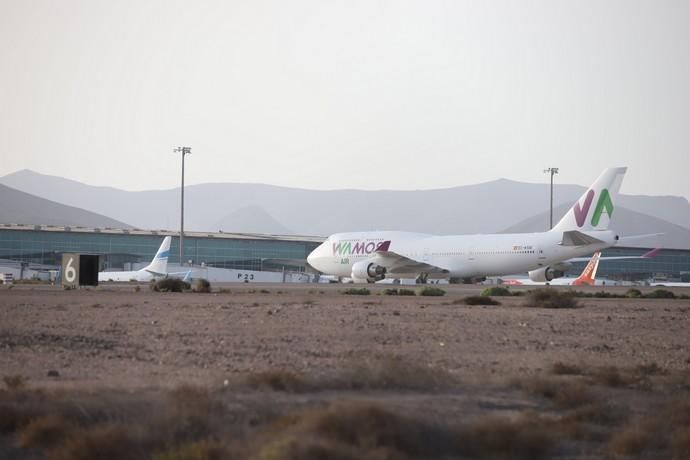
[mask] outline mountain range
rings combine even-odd
[[[0,184],[0,223],[45,224],[43,225],[70,226],[125,228],[132,228],[127,224],[102,215],[71,206],[65,205],[29,194]]]
[[[326,235],[336,232],[362,230],[403,230],[439,234],[485,233],[508,231],[539,231],[548,229],[549,185],[525,183],[502,179],[485,183],[433,190],[389,191],[336,190],[330,191],[310,190],[259,184],[227,183],[211,183],[185,186],[185,229],[199,231],[218,231],[281,234]],[[165,190],[127,191],[109,187],[94,186],[59,177],[40,174],[29,170],[22,170],[0,178],[0,183],[25,193],[84,210],[139,228],[150,229],[176,229],[179,225],[179,188]],[[612,226],[626,235],[641,233],[666,233],[658,243],[667,247],[690,248],[690,204],[684,197],[664,196],[620,195],[617,201]],[[554,218],[555,222],[586,189],[578,185],[560,184],[554,186],[555,203]],[[1,210],[0,221],[7,222],[11,217]],[[50,215],[44,211],[38,217]]]

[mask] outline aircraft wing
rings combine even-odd
[[[600,261],[605,260],[614,260],[637,259],[647,259],[655,257],[657,253],[662,249],[660,248],[655,248],[639,256],[618,256],[600,257],[599,259]],[[566,262],[576,262],[589,261],[591,258],[586,257],[584,258],[576,258],[570,259]]]
[[[389,273],[411,273],[446,274],[450,272],[447,269],[415,260],[405,256],[403,256],[392,251],[376,251],[376,262],[386,268]]]

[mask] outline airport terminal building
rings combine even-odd
[[[173,236],[169,261],[173,265],[180,265],[178,233],[173,231],[156,231],[131,229],[94,228],[4,224],[0,226],[0,266],[22,264],[46,269],[59,267],[62,253],[71,252],[101,255],[102,270],[131,270],[151,260],[165,236]],[[306,256],[323,241],[324,237],[266,235],[258,234],[185,232],[183,265],[190,265],[239,270],[304,272],[308,270]],[[690,250],[663,249],[652,259],[640,259],[601,261],[597,277],[614,280],[641,281],[650,279],[690,281]],[[602,256],[638,256],[647,252],[648,248],[615,247],[603,251]],[[569,275],[580,273],[587,262],[574,263]]]
[[[132,270],[139,264],[151,261],[165,236],[173,236],[169,263],[175,265],[180,264],[179,249],[179,233],[171,231],[152,231],[133,229],[94,228],[5,224],[0,226],[0,262],[22,262],[31,266],[56,267],[60,265],[61,253],[70,252],[100,255],[102,270]],[[264,271],[276,271],[281,270],[306,271],[306,256],[324,240],[319,237],[284,236],[250,234],[185,232],[183,265],[191,264],[230,269]]]

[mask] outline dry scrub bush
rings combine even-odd
[[[550,367],[550,372],[555,375],[582,375],[583,371],[581,367],[573,364],[569,364],[561,362],[556,362]]]
[[[427,286],[429,287],[424,287],[418,288],[415,293],[419,296],[443,296],[446,294],[445,290],[441,289],[442,288]]]
[[[561,308],[577,308],[579,305],[574,292],[570,291],[560,291],[550,288],[542,288],[528,291],[524,297],[525,299],[524,306],[528,307],[545,308],[552,308],[556,309]]]
[[[18,432],[18,445],[25,448],[45,448],[53,446],[60,442],[75,429],[75,426],[60,415],[54,414],[42,416],[32,420]]]
[[[159,292],[182,292],[190,289],[191,285],[183,280],[176,278],[166,278],[153,282],[152,282],[150,286],[152,291]]]
[[[315,409],[286,416],[276,421],[254,439],[255,453],[251,458],[263,460],[360,459],[391,458],[438,458],[451,453],[457,449],[457,440],[453,433],[448,430],[430,425],[423,422],[403,417],[371,404],[351,402],[340,402],[323,409]]]
[[[443,388],[448,388],[458,384],[457,379],[442,369],[416,364],[397,356],[383,356],[357,361],[352,361],[344,365],[343,371],[329,380],[322,382],[326,387],[342,389],[401,389],[430,391]]]
[[[523,459],[537,459],[546,458],[555,444],[555,438],[545,422],[537,414],[527,413],[514,420],[492,416],[485,417],[476,422],[466,430],[463,446],[473,458],[500,458]]]
[[[0,404],[0,434],[5,433],[12,432],[23,426],[30,421],[31,415],[19,409],[13,405],[7,404]]]
[[[594,403],[585,405],[574,409],[560,419],[566,422],[581,422],[594,424],[602,426],[613,426],[619,424],[627,419],[629,412],[625,406],[616,406],[601,402]]]
[[[13,391],[24,390],[27,386],[28,378],[21,375],[14,375],[10,376],[3,376],[3,382],[8,390]]]
[[[614,366],[605,366],[594,370],[592,377],[593,381],[598,384],[611,387],[623,387],[633,382],[626,376],[624,376],[618,368]]]
[[[136,460],[147,458],[147,453],[141,445],[125,427],[118,425],[98,425],[73,432],[59,445],[49,451],[47,458],[51,460],[119,460],[123,459]]]
[[[249,375],[246,379],[246,383],[253,388],[264,389],[268,389],[276,391],[295,392],[303,392],[308,390],[311,385],[301,376],[288,370],[273,370]]]
[[[210,293],[211,291],[211,285],[209,281],[203,278],[200,278],[195,281],[193,292],[200,293]]]
[[[571,409],[596,402],[597,398],[591,389],[586,385],[580,381],[570,381],[561,379],[538,377],[525,378],[516,382],[518,387],[531,394],[543,397],[551,401],[558,409]]]
[[[690,400],[684,396],[667,399],[649,410],[646,414],[636,418],[612,436],[608,446],[609,452],[614,456],[620,458],[645,454],[651,458],[689,458],[690,450]]]
[[[397,356],[380,356],[371,358],[354,359],[344,363],[339,371],[331,374],[311,378],[285,370],[272,370],[249,375],[244,382],[251,387],[258,389],[270,389],[275,391],[296,392],[335,390],[416,390],[429,391],[456,386],[459,382],[456,378],[441,369],[415,364]]]
[[[203,441],[195,442],[181,445],[162,452],[155,453],[152,458],[154,460],[221,460],[229,457],[226,449],[218,442],[205,440]]]
[[[512,296],[513,294],[508,288],[500,286],[494,286],[488,287],[483,289],[480,294],[482,296]]]
[[[635,456],[639,455],[643,451],[647,449],[652,439],[651,434],[640,426],[631,425],[615,433],[612,437],[608,445],[609,451],[616,458]]]
[[[614,366],[607,366],[593,369],[590,373],[591,379],[594,383],[601,385],[615,388],[628,387],[634,386],[641,389],[649,389],[651,385],[650,377],[662,374],[666,372],[655,364],[641,365],[631,369],[621,369]]]
[[[322,409],[315,409],[295,414],[291,414],[276,421],[252,440],[254,455],[249,458],[264,460],[369,459],[454,458],[501,458],[538,460],[547,457],[556,442],[544,421],[531,414],[513,420],[496,417],[486,417],[474,422],[456,426],[435,424],[422,420],[400,415],[372,404],[353,402],[341,402]]]
[[[500,302],[490,297],[484,296],[467,296],[460,301],[467,305],[501,305]]]
[[[672,436],[671,441],[671,448],[674,458],[679,458],[685,459],[690,458],[690,427],[685,427],[675,431]]]

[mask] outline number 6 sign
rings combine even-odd
[[[79,254],[65,253],[62,258],[62,285],[76,288],[79,284],[80,256]]]

